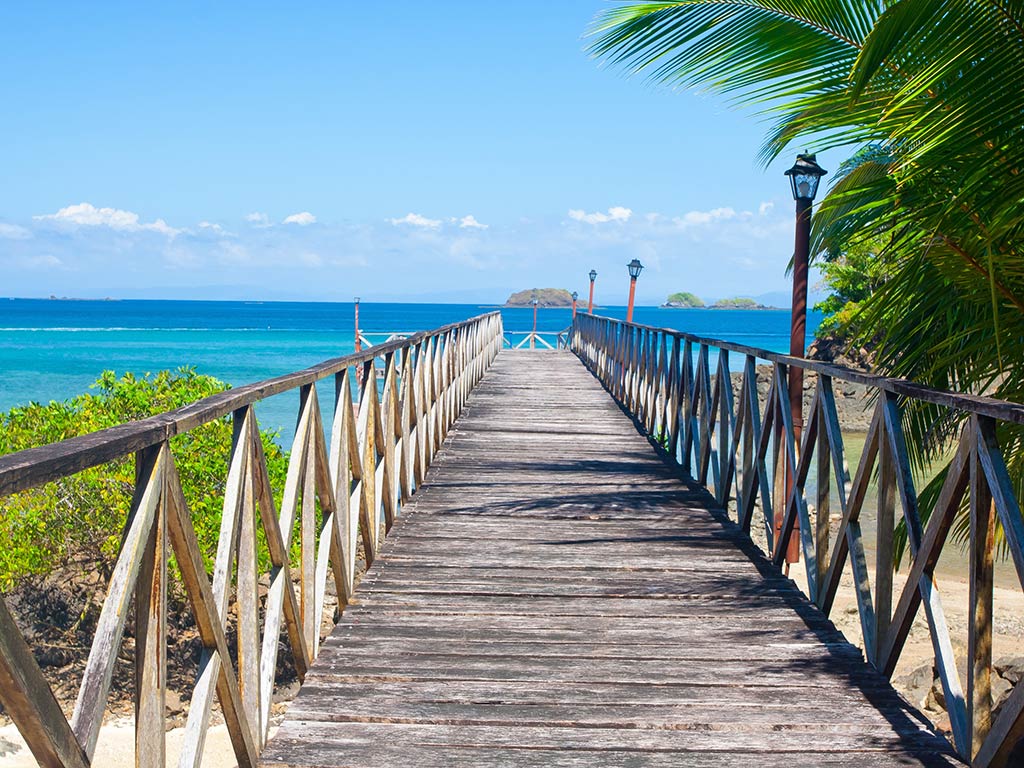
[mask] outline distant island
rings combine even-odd
[[[670,294],[661,306],[665,308],[701,308],[725,310],[737,309],[746,310],[771,310],[777,308],[759,303],[753,299],[744,297],[736,297],[721,299],[708,306],[704,301],[692,293],[683,291]]]
[[[704,308],[705,304],[702,299],[690,292],[677,292],[668,296],[665,303],[661,306],[669,308]]]
[[[527,307],[532,306],[536,299],[539,307],[572,307],[572,297],[570,292],[564,289],[556,288],[535,288],[515,292],[508,298],[504,306],[509,307]]]
[[[766,310],[777,309],[774,307],[763,305],[750,298],[738,297],[722,299],[717,301],[708,308],[713,309],[721,309]]]
[[[59,297],[55,295],[51,294],[48,300],[55,301],[108,301],[106,302],[119,300],[109,297],[105,297],[102,299],[94,299],[70,297],[65,296]]]

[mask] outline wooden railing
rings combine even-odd
[[[1024,587],[1024,523],[997,437],[998,423],[1024,424],[1024,405],[931,389],[905,380],[887,378],[717,340],[595,316],[578,315],[572,330],[572,348],[637,422],[687,476],[706,486],[749,535],[756,514],[772,561],[782,566],[792,532],[797,529],[809,598],[827,615],[831,611],[844,569],[850,567],[867,661],[891,678],[919,607],[923,605],[948,711],[954,745],[959,754],[976,766],[1006,766],[1015,745],[1024,735],[1024,684],[1017,684],[993,721],[991,688],[992,674],[994,531],[999,521],[1019,581]],[[905,403],[911,399],[941,407],[964,422],[943,487],[928,515],[921,514],[903,427]],[[960,679],[934,573],[956,514],[964,504],[970,508],[969,603],[966,681]],[[850,481],[833,389],[836,380],[868,386],[876,402],[860,463]],[[788,374],[792,366],[817,374],[813,401],[798,445],[790,409]],[[878,528],[873,587],[859,521],[876,464]],[[905,588],[894,595],[894,562],[897,497],[901,506],[911,564]],[[769,366],[770,388],[762,410],[757,386],[759,361]],[[831,486],[834,481],[841,519],[834,537],[829,527]],[[731,354],[743,363],[739,396],[735,398],[730,368]],[[808,476],[816,461],[816,489],[808,499]],[[711,376],[711,350],[717,350],[717,372]],[[780,532],[773,510],[785,510]]]
[[[504,347],[511,349],[534,349],[539,348],[552,350],[568,348],[569,328],[561,331],[506,331],[504,335]]]
[[[240,766],[255,766],[267,734],[283,622],[300,680],[318,653],[328,579],[332,579],[340,609],[348,603],[356,581],[360,543],[365,566],[372,563],[400,507],[416,489],[469,394],[502,347],[501,315],[494,313],[395,341],[284,376],[231,390],[162,415],[47,446],[0,457],[0,497],[67,476],[84,469],[134,454],[137,468],[134,498],[71,721],[67,720],[4,601],[0,598],[0,701],[42,766],[85,766],[91,765],[130,605],[135,607],[136,765],[164,766],[168,558],[173,553],[196,621],[202,649],[179,766],[199,766],[215,693]],[[234,422],[234,440],[227,478],[219,540],[212,580],[206,571],[169,442],[171,437],[230,415]],[[253,405],[266,397],[296,390],[301,408],[279,511],[275,504]],[[325,434],[315,383],[333,376],[336,399],[329,440]],[[258,591],[257,528],[262,528],[272,564],[265,601]],[[227,630],[233,592],[237,652],[231,653]],[[299,530],[298,557],[293,559],[292,530]],[[378,381],[377,363],[383,364],[383,382]],[[353,389],[358,390],[358,409],[353,408]]]

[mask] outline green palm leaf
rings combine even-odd
[[[760,155],[766,163],[795,144],[819,149],[855,147],[853,158],[835,178],[815,216],[812,240],[816,257],[825,259],[866,239],[885,237],[894,275],[850,320],[856,343],[877,342],[877,363],[885,372],[942,388],[984,393],[1024,403],[1024,366],[1003,364],[1024,357],[1024,0],[893,0],[862,2],[835,0],[685,0],[681,2],[640,2],[618,5],[599,16],[591,28],[594,56],[659,83],[716,92],[773,120]],[[964,417],[918,403],[906,403],[906,427],[919,467],[940,458]],[[1024,490],[1024,431],[1004,424],[999,434],[1019,492]]]

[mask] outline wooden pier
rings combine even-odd
[[[662,457],[576,356],[566,351],[502,352],[475,390],[417,493],[409,503],[304,681],[303,687],[260,758],[264,766],[802,766],[958,765],[952,749],[802,594],[767,561],[703,488],[682,482],[678,469]]]
[[[0,500],[111,461],[135,460],[137,482],[73,712],[58,698],[4,598],[0,594],[0,702],[41,766],[86,768],[103,763],[95,750],[119,653],[134,655],[136,765],[202,768],[207,730],[216,704],[242,768],[497,766],[969,766],[991,768],[1024,765],[1024,682],[996,697],[993,683],[994,565],[998,530],[1024,589],[1024,519],[1003,451],[1016,449],[1004,424],[1024,425],[1024,405],[951,392],[677,331],[581,314],[551,349],[510,349],[498,312],[386,342],[293,373],[226,391],[170,412],[0,458]],[[201,550],[176,467],[177,436],[227,418],[233,422],[216,553]],[[185,594],[200,637],[180,757],[167,746],[168,589]],[[889,685],[918,614],[926,624],[949,721],[948,741]],[[903,424],[926,406],[959,429],[938,495],[917,494]],[[969,516],[969,614],[966,624],[946,622],[935,568],[959,516]],[[255,411],[260,401],[287,394],[297,398],[298,416],[282,487],[272,487]],[[856,467],[848,466],[832,382],[857,382],[874,393],[874,413]],[[800,434],[790,415],[788,373],[794,366],[814,374],[814,396]],[[847,642],[828,619],[841,587],[855,598],[863,651]],[[285,656],[303,686],[278,729],[274,701]],[[875,478],[873,551],[867,550],[860,522]],[[780,569],[796,549],[804,593]],[[894,581],[898,536],[906,536],[904,584]]]

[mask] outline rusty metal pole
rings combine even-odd
[[[630,287],[626,322],[632,323],[635,300],[636,281],[644,267],[639,260],[635,258],[626,265],[630,279]]]
[[[794,357],[803,357],[805,352],[810,232],[812,199],[796,198],[795,245],[794,249],[790,355]],[[790,407],[796,452],[798,462],[803,425],[803,369],[797,366],[789,366],[789,387]],[[796,563],[799,559],[799,520],[797,520],[792,534],[787,544],[787,562]],[[792,492],[797,467],[789,467],[787,473],[787,495]],[[780,513],[785,515],[785,505]],[[777,525],[781,527],[781,517]]]
[[[590,288],[588,306],[588,314],[593,314],[594,298],[594,287],[597,274],[596,270],[591,270],[589,274],[590,282]]]
[[[534,349],[536,344],[537,324],[538,300],[534,298],[533,303],[533,327],[531,337],[530,349]]]
[[[357,352],[361,351],[361,344],[359,324],[359,312],[360,298],[355,296],[354,301],[354,315],[355,337],[355,351]]]
[[[795,165],[786,171],[796,205],[795,238],[793,260],[793,282],[790,356],[803,358],[805,349],[810,232],[812,204],[821,178],[828,173],[818,165],[815,154],[803,153],[797,155]],[[802,435],[803,369],[796,366],[789,366],[788,373],[789,403],[794,434],[796,463],[799,463],[800,440]],[[785,543],[787,564],[797,562],[799,558],[799,519],[796,520],[791,538]],[[786,460],[782,465],[786,471],[784,485],[787,501],[793,490],[797,466],[786,466]],[[788,503],[776,504],[776,532],[780,532]],[[776,440],[780,441],[783,436],[776,430]],[[776,537],[777,547],[784,544]]]
[[[359,311],[360,297],[354,297],[354,322],[355,334],[354,347],[356,352],[361,351],[361,345],[359,323]],[[363,366],[357,365],[355,371],[357,388],[361,393],[363,377]]]

